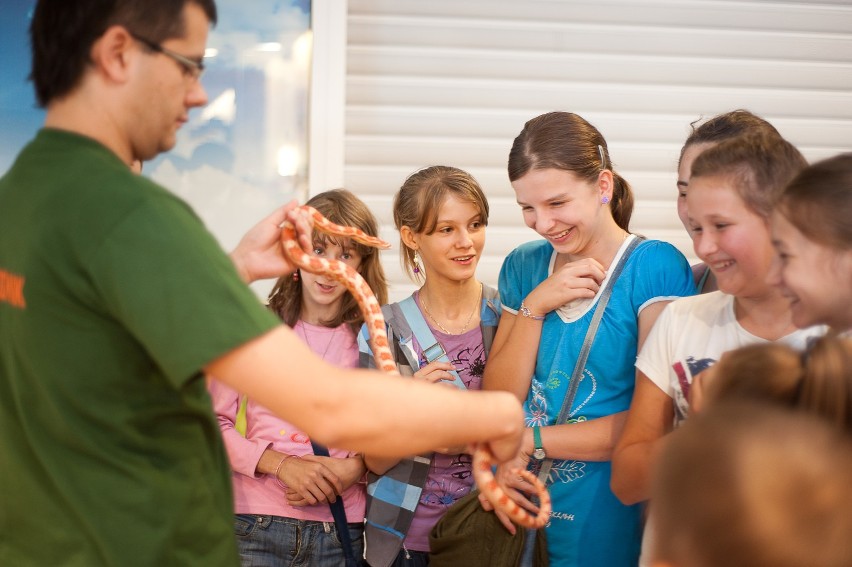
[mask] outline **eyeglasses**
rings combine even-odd
[[[196,80],[200,79],[205,69],[202,61],[198,60],[194,60],[175,52],[145,38],[132,33],[130,34],[132,37],[143,44],[152,51],[162,54],[170,58],[180,66],[184,75]]]

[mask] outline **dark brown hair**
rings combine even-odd
[[[781,196],[777,210],[807,238],[822,245],[844,251],[852,250],[852,153],[846,153],[817,162],[801,171],[788,185]]]
[[[753,132],[764,132],[779,136],[781,135],[771,123],[747,110],[743,109],[737,109],[716,116],[699,125],[700,119],[690,123],[691,132],[684,143],[678,161],[678,167],[687,148],[693,145],[705,143],[717,143],[734,138],[738,136]]]
[[[217,14],[214,0],[38,0],[30,27],[32,66],[30,77],[34,85],[36,97],[40,106],[45,107],[54,99],[68,94],[77,86],[90,62],[90,52],[94,43],[113,25],[123,26],[129,31],[156,43],[185,34],[183,10],[188,3],[198,5],[204,12],[211,24],[216,24]]]
[[[614,165],[609,155],[606,141],[596,128],[577,114],[566,112],[550,112],[529,120],[514,141],[508,157],[508,173],[510,181],[518,180],[532,170],[553,169],[567,171],[588,182],[595,183],[603,170],[608,169],[613,173],[614,185],[610,208],[614,219],[618,226],[627,231],[633,210],[634,200],[630,184],[614,170]]]
[[[786,186],[794,176],[807,166],[807,162],[797,148],[779,136],[762,132],[755,132],[724,141],[703,151],[696,159],[692,166],[692,178],[711,176],[725,177],[733,184],[749,209],[767,220],[775,204]]]
[[[393,211],[394,222],[398,231],[405,225],[415,234],[432,234],[436,228],[440,206],[448,195],[452,195],[460,200],[472,203],[480,212],[482,225],[487,226],[489,213],[489,204],[479,184],[474,177],[465,171],[454,167],[437,165],[424,168],[410,175],[404,182],[394,198]],[[422,277],[414,272],[414,252],[401,241],[400,251],[402,264],[409,277],[418,282]]]
[[[319,193],[305,203],[314,208],[327,219],[336,224],[355,227],[372,236],[378,236],[378,223],[366,204],[351,192],[343,188]],[[289,326],[294,326],[299,318],[302,305],[302,282],[289,275],[279,278],[268,297],[268,307],[274,312]],[[348,243],[363,257],[358,271],[372,290],[380,304],[388,303],[387,282],[377,249],[352,241]],[[328,327],[336,327],[347,322],[356,333],[363,322],[363,316],[353,296],[347,292],[344,296],[343,302],[340,310],[333,319],[321,322]],[[316,245],[341,244],[340,240],[314,230],[313,240]]]

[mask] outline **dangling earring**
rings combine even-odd
[[[298,282],[300,278],[299,275],[299,271],[297,270],[292,274],[292,278],[294,282]]]
[[[421,272],[421,268],[418,259],[418,253],[415,251],[413,255],[413,271],[415,274],[419,274]]]
[[[602,204],[606,204],[609,202],[609,198],[605,195],[601,198],[601,202]]]

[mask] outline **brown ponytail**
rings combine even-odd
[[[708,407],[727,400],[744,400],[768,402],[804,411],[824,418],[847,432],[852,432],[852,339],[833,336],[824,336],[814,341],[808,350],[802,353],[788,346],[776,343],[750,345],[725,353],[714,369],[712,379],[706,388],[706,403]]]

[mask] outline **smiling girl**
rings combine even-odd
[[[551,566],[599,565],[635,566],[641,531],[640,508],[621,504],[610,491],[610,458],[633,393],[635,355],[665,303],[695,291],[689,263],[673,246],[659,241],[643,240],[628,257],[619,278],[610,282],[610,273],[637,237],[628,231],[634,201],[629,184],[615,171],[602,133],[578,115],[565,112],[552,112],[530,120],[515,140],[509,155],[508,172],[525,224],[543,238],[517,247],[506,259],[499,275],[499,290],[504,309],[484,378],[484,388],[508,390],[524,402],[527,426],[521,451],[537,465],[543,458],[554,458],[548,479],[554,511],[546,533]],[[611,285],[612,295],[604,312],[565,424],[554,424],[567,395],[570,378],[602,292]],[[512,487],[512,477],[503,478]]]
[[[470,390],[480,390],[483,371],[499,317],[500,307],[496,291],[477,280],[476,270],[483,251],[489,211],[488,203],[477,181],[465,171],[448,166],[431,166],[408,177],[396,195],[393,208],[395,225],[400,234],[402,262],[412,279],[422,285],[410,298],[383,307],[392,351],[400,374],[444,386],[451,385]],[[367,560],[372,567],[421,567],[429,563],[429,532],[450,506],[470,491],[472,486],[471,457],[457,447],[399,462],[367,456],[365,460],[371,472],[384,477],[372,479],[367,515]],[[397,487],[402,483],[409,485],[407,495],[417,494],[416,501],[407,505],[386,495],[385,486]],[[374,366],[367,340],[360,340],[362,351],[362,366]],[[437,420],[442,408],[435,408]],[[419,332],[418,327],[427,329],[426,333]],[[395,519],[389,526],[388,517]]]
[[[364,483],[359,483],[366,471],[362,456],[342,449],[328,449],[330,456],[317,456],[308,436],[251,399],[245,401],[242,411],[240,395],[234,390],[214,380],[208,384],[231,463],[235,506],[235,531],[242,564],[262,566],[307,564],[314,565],[343,565],[345,561],[343,544],[346,540],[337,528],[329,504],[342,497],[354,558],[360,558],[363,550],[363,523],[366,497]],[[318,355],[331,364],[352,368],[358,366],[357,332],[362,323],[362,316],[355,300],[343,285],[330,278],[299,271],[278,280],[269,297],[269,307]],[[381,302],[387,299],[387,285],[377,250],[345,239],[339,239],[314,231],[313,253],[319,257],[343,262],[359,271]],[[338,189],[318,194],[306,202],[335,224],[357,227],[371,236],[378,236],[377,222],[365,204],[349,191]],[[238,413],[245,415],[244,434],[237,430]]]
[[[691,123],[691,131],[681,150],[678,162],[676,187],[677,191],[677,210],[678,216],[685,228],[690,231],[686,198],[693,163],[701,152],[720,142],[753,132],[764,132],[771,134],[780,135],[768,121],[744,109],[738,109],[720,114],[696,126],[698,121]],[[706,264],[700,263],[692,267],[699,294],[717,290],[715,279]]]
[[[719,291],[679,300],[667,307],[657,321],[637,359],[636,389],[625,428],[613,458],[613,490],[624,503],[644,501],[649,497],[649,473],[669,431],[688,416],[690,392],[694,377],[718,360],[724,352],[749,344],[776,341],[801,349],[809,338],[823,334],[824,328],[797,330],[792,320],[788,301],[777,288],[766,283],[773,255],[769,223],[773,203],[788,182],[807,165],[797,149],[779,136],[767,133],[756,133],[723,142],[702,152],[693,164],[687,199],[690,227],[696,254],[708,265],[718,283]]]
[[[834,332],[852,334],[852,153],[846,153],[814,164],[802,171],[786,188],[772,216],[772,237],[779,259],[770,274],[770,283],[779,286],[781,293],[791,302],[792,322],[800,328],[817,324],[828,324]]]

